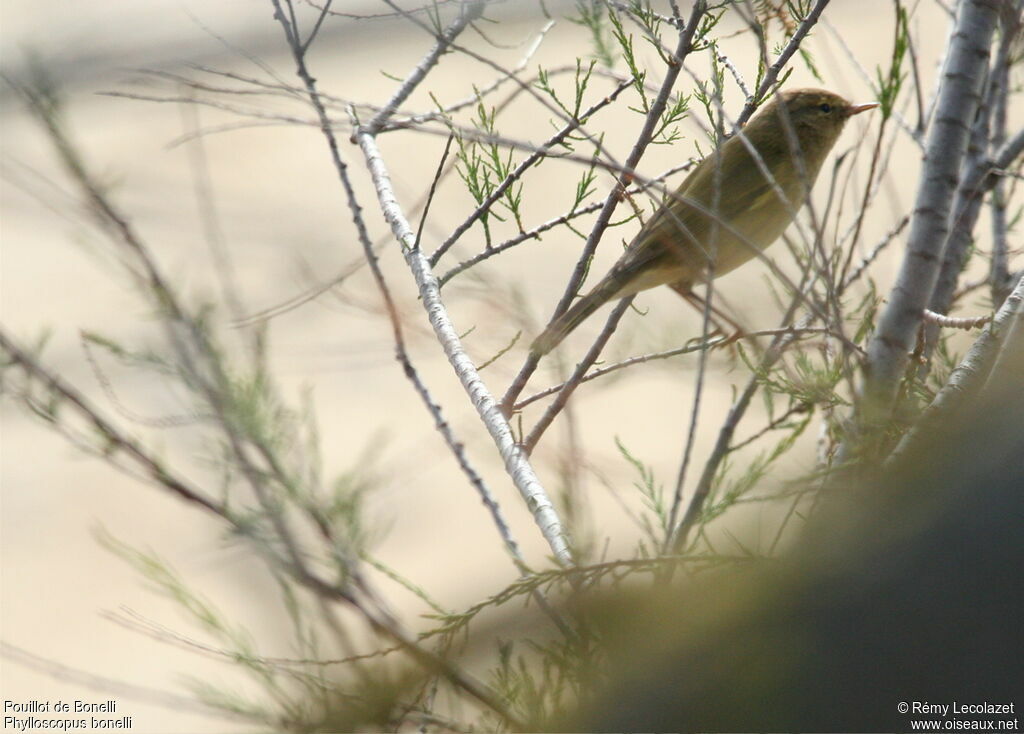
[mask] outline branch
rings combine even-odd
[[[488,259],[529,239],[541,239],[540,234],[555,227],[566,223],[572,219],[591,213],[600,209],[605,205],[600,202],[596,202],[579,208],[543,223],[506,241],[491,247],[473,256],[453,267],[439,278],[440,287],[446,285],[453,277],[483,261]],[[689,169],[696,163],[691,160],[683,164],[672,168],[652,179],[640,181],[638,186],[633,187],[626,192],[627,196],[643,192],[652,186],[660,184],[663,180],[680,171]]]
[[[595,113],[615,100],[621,92],[632,86],[632,80],[622,81],[609,95],[600,100],[579,116],[571,121],[528,156],[513,170],[505,178],[465,221],[461,223],[443,243],[429,257],[430,266],[435,266],[439,260],[461,236],[503,196],[510,186],[516,182],[526,171],[541,159],[545,157],[552,148],[561,144],[566,137],[579,128]]]
[[[685,346],[659,352],[635,356],[595,370],[582,378],[579,383],[587,382],[631,366],[691,353],[710,350],[734,343],[735,339],[732,335],[700,340]],[[808,327],[798,329],[794,326],[775,329],[768,329],[743,333],[739,338],[746,339],[784,334],[792,334],[796,336],[807,334],[831,334],[829,330],[823,327]],[[530,404],[560,391],[566,386],[567,382],[563,382],[540,391],[516,403],[513,408],[518,411]]]
[[[977,397],[978,392],[994,372],[993,366],[1003,353],[1007,352],[1011,334],[1021,331],[1020,323],[1024,307],[1024,277],[1020,277],[1016,287],[995,316],[990,325],[974,343],[951,374],[946,383],[910,430],[903,437],[887,461],[891,462],[914,446],[921,437],[933,434],[933,428],[940,425],[956,412],[966,401]],[[1019,375],[1010,377],[1019,381]],[[1015,342],[1021,341],[1018,333]]]
[[[707,11],[707,0],[696,0],[686,26],[680,30],[676,49],[656,98],[649,110],[637,139],[623,167],[627,171],[634,171],[653,137],[686,57],[690,53],[698,26]],[[621,180],[609,193],[581,253],[568,284],[549,321],[551,323],[568,309],[582,284],[597,246],[610,222],[627,182]],[[511,408],[538,365],[540,357],[531,352],[520,371],[502,398],[501,405],[506,415],[511,415]]]
[[[92,672],[69,666],[61,662],[34,654],[22,648],[7,642],[0,642],[0,655],[12,664],[32,670],[52,681],[59,681],[65,684],[71,683],[97,692],[97,696],[102,695],[106,697],[114,696],[134,703],[145,702],[176,712],[187,711],[216,716],[238,722],[243,721],[254,727],[265,727],[269,725],[281,725],[278,721],[268,721],[263,713],[255,714],[240,708],[227,709],[217,704],[200,702],[191,697],[182,696],[159,689],[141,686],[136,683],[98,675]],[[64,721],[55,717],[53,721]]]
[[[630,296],[619,301],[609,316],[605,326],[583,359],[576,367],[572,375],[561,387],[556,398],[537,422],[524,441],[526,451],[532,451],[542,435],[565,406],[569,398],[582,381],[587,371],[599,357],[601,352],[615,330],[620,319],[631,305],[634,297]]]
[[[965,330],[970,330],[984,327],[992,318],[988,316],[969,318],[952,318],[926,309],[923,315],[923,320],[940,328],[951,328]]]
[[[434,400],[411,360],[406,347],[399,313],[380,267],[379,260],[368,235],[347,169],[338,159],[336,166],[350,204],[366,259],[385,305],[386,311],[391,324],[396,358],[432,417],[439,432],[454,456],[459,466],[489,512],[507,550],[521,573],[529,571],[517,542],[514,538],[496,497],[468,460],[463,442],[457,439],[451,426],[444,417],[441,407]],[[449,150],[447,146],[438,169],[440,175]],[[415,242],[419,240],[418,233]]]
[[[523,451],[516,443],[510,427],[464,349],[442,301],[437,280],[425,255],[418,245],[416,236],[396,199],[389,176],[372,130],[356,125],[353,137],[363,152],[382,211],[402,249],[403,255],[412,272],[430,322],[451,364],[497,447],[509,474],[559,563],[566,566],[573,565],[567,539],[556,511]],[[379,114],[373,120],[378,130],[387,120]],[[422,80],[420,69],[426,65],[423,61],[410,76]],[[402,88],[412,92],[407,79]],[[336,145],[332,145],[332,154],[336,154]],[[300,63],[300,76],[305,72]]]
[[[937,281],[941,259],[949,231],[950,212],[959,170],[965,154],[971,123],[979,104],[979,79],[984,77],[992,37],[998,17],[995,0],[964,0],[958,21],[950,41],[950,53],[935,118],[926,146],[926,160],[917,197],[906,254],[896,283],[870,342],[860,405],[862,428],[875,427],[888,416],[923,314]]]
[[[1007,128],[1008,99],[1011,91],[1010,78],[1010,53],[1014,41],[1018,40],[1024,27],[1024,0],[1017,0],[1015,4],[1010,1],[1004,8],[1001,32],[1002,36],[991,76],[991,95],[993,99],[992,120],[992,146],[997,147],[1004,145]],[[992,240],[992,259],[989,278],[992,303],[1001,304],[1009,294],[1013,281],[1009,271],[1008,254],[1007,191],[1001,178],[993,188],[993,194],[990,200]]]
[[[396,199],[387,170],[374,137],[367,130],[356,128],[355,138],[363,153],[376,190],[380,206],[402,248],[402,253],[413,274],[430,322],[447,357],[497,447],[509,474],[559,563],[566,566],[572,565],[570,550],[559,517],[522,449],[516,444],[510,427],[462,346],[456,330],[441,299],[438,282],[423,251],[415,246],[415,235]]]
[[[736,123],[737,128],[741,127],[751,116],[756,109],[758,102],[765,97],[775,83],[781,70],[798,49],[803,40],[818,20],[830,0],[817,0],[815,5],[804,19],[784,49],[773,64],[768,68],[762,81],[754,95],[748,99]]]
[[[984,196],[1000,179],[999,173],[1009,168],[1024,149],[1024,130],[1021,130],[998,150],[991,160],[980,154],[964,175],[956,194],[953,223],[935,290],[929,303],[929,309],[939,314],[947,314],[952,305],[957,283],[974,243],[973,232],[981,210]],[[933,348],[936,334],[929,330],[926,337],[927,346]]]
[[[199,321],[192,316],[160,269],[151,251],[132,226],[128,217],[121,213],[92,174],[59,122],[60,105],[55,92],[48,80],[41,76],[33,87],[11,84],[21,94],[47,134],[68,174],[79,188],[99,223],[128,256],[126,267],[161,314],[161,325],[178,358],[183,380],[207,401],[242,473],[267,515],[289,557],[288,561],[278,557],[277,552],[256,545],[274,560],[309,576],[295,535],[285,514],[278,511],[267,485],[270,478],[284,487],[290,486],[290,478],[273,449],[263,437],[244,430],[236,419],[233,410],[231,380],[225,372],[220,353]],[[267,467],[257,466],[250,444],[265,461]],[[358,576],[358,569],[352,568],[352,576]]]
[[[376,134],[389,119],[394,112],[412,93],[436,64],[443,53],[447,51],[452,41],[473,21],[481,16],[485,5],[484,0],[477,0],[473,2],[461,4],[461,11],[456,19],[439,36],[434,46],[406,78],[387,103],[366,126],[370,134]]]
[[[382,132],[409,128],[430,121],[443,121],[455,113],[467,107],[478,104],[508,82],[518,78],[516,75],[523,71],[536,53],[547,34],[556,23],[550,19],[540,31],[516,66],[507,72],[501,71],[501,75],[489,84],[474,90],[473,94],[453,103],[448,104],[439,110],[414,114],[400,121],[390,121],[382,127]],[[525,90],[519,86],[497,106],[501,109]],[[562,71],[577,68],[574,66],[561,67]],[[534,79],[526,80],[526,85],[533,85]],[[551,73],[559,73],[552,69]]]
[[[182,478],[176,477],[171,470],[149,454],[142,445],[130,437],[125,435],[115,426],[103,418],[95,407],[80,393],[46,368],[4,332],[0,329],[0,345],[12,363],[22,368],[28,376],[42,383],[50,393],[61,398],[73,407],[77,413],[97,430],[107,445],[104,456],[110,461],[114,453],[121,452],[127,456],[155,483],[162,486],[186,501],[193,503],[234,524],[223,505],[208,498]]]
[[[686,546],[689,532],[700,517],[711,491],[714,479],[722,463],[731,451],[730,445],[737,428],[761,382],[762,377],[783,355],[789,344],[807,328],[816,315],[811,313],[794,326],[790,324],[797,309],[805,299],[804,290],[809,290],[815,281],[810,273],[805,273],[803,287],[795,292],[780,323],[780,329],[768,347],[740,395],[734,402],[720,430],[713,450],[707,461],[684,516],[677,526],[670,529],[672,534],[665,546],[677,553]]]

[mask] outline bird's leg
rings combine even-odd
[[[714,327],[714,332],[727,337],[727,343],[734,342],[743,336],[745,332],[744,327],[712,303],[710,308],[711,316],[711,322]],[[693,307],[703,314],[706,303],[705,299],[693,292],[688,284],[679,282],[668,285]],[[724,321],[731,329],[722,327]]]

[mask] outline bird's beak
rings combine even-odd
[[[856,105],[849,105],[847,109],[847,116],[852,116],[881,106],[878,102],[872,102]]]

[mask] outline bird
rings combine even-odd
[[[667,284],[684,296],[690,296],[693,286],[728,273],[756,256],[782,235],[806,200],[823,163],[851,116],[879,107],[878,103],[852,104],[839,95],[823,89],[803,88],[780,92],[767,102],[745,127],[700,162],[648,220],[612,268],[596,286],[556,319],[534,340],[530,351],[538,358],[553,350],[569,333],[605,303]],[[769,180],[762,167],[772,174]]]

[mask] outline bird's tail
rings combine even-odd
[[[531,347],[531,353],[538,357],[545,355],[557,346],[572,331],[604,304],[615,297],[621,289],[621,283],[612,278],[606,278],[590,292],[549,325],[547,329],[535,339]]]

